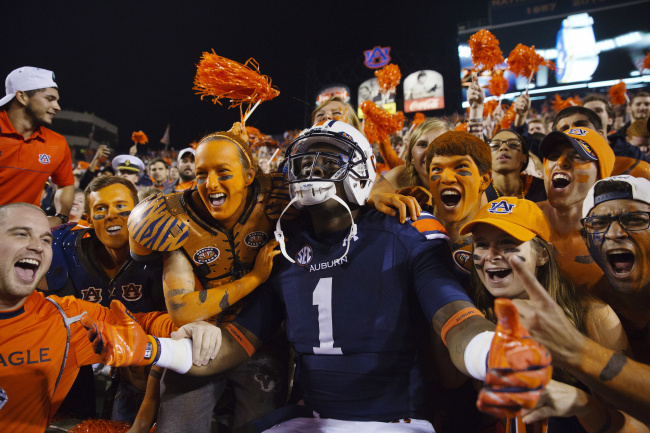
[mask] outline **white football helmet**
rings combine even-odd
[[[340,121],[332,120],[317,124],[301,132],[287,150],[283,169],[286,181],[289,185],[291,198],[298,198],[294,205],[299,208],[324,202],[336,193],[335,182],[342,182],[347,199],[351,203],[362,205],[368,200],[376,175],[376,165],[372,148],[363,134],[351,125]]]
[[[376,174],[376,165],[372,147],[362,133],[352,126],[344,122],[332,120],[319,123],[301,132],[287,149],[282,169],[290,191],[291,200],[282,213],[276,224],[275,236],[279,243],[283,254],[290,262],[296,262],[285,253],[284,236],[280,226],[280,221],[287,208],[292,205],[298,208],[319,204],[331,199],[336,200],[349,212],[352,222],[346,245],[346,250],[341,259],[347,255],[351,239],[356,235],[357,228],[347,203],[364,205],[369,197]],[[342,182],[348,203],[336,195],[336,182]]]

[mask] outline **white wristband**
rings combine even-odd
[[[178,340],[174,340],[170,338],[157,338],[160,344],[160,353],[155,365],[166,368],[169,368],[181,374],[185,373],[192,367],[192,348],[191,339],[185,338]]]
[[[495,332],[489,331],[484,332],[476,335],[468,344],[464,353],[464,358],[465,366],[469,374],[473,377],[480,380],[485,380],[487,372],[487,359],[491,345]]]

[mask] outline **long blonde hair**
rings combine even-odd
[[[407,144],[408,148],[404,160],[404,169],[400,177],[400,183],[404,186],[424,186],[428,191],[428,185],[422,185],[419,175],[412,161],[412,148],[422,135],[433,130],[439,130],[448,131],[452,129],[452,125],[447,120],[436,118],[428,118],[416,127],[413,131]]]

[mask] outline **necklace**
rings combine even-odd
[[[523,183],[521,179],[520,177],[520,179],[521,197],[523,200],[525,197]],[[501,195],[496,186],[494,183],[493,181],[492,184],[497,196],[498,199],[499,197],[500,199]]]

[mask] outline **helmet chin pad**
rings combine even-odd
[[[297,199],[292,205],[300,210],[303,206],[309,206],[323,203],[336,195],[336,186],[334,182],[322,181],[306,181],[304,182],[296,183],[290,185],[290,189],[291,197]]]

